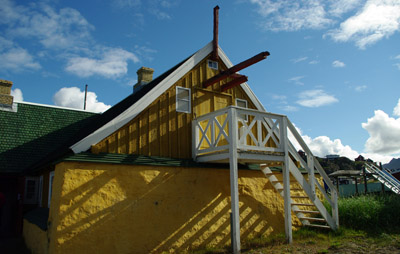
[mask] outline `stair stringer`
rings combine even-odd
[[[283,186],[279,181],[275,175],[273,173],[269,167],[265,167],[260,170],[264,173],[264,174],[269,180],[275,189],[280,195],[284,199]],[[294,205],[293,204],[291,208],[294,213],[301,221],[303,225],[310,225],[310,222],[306,220],[301,219],[305,217],[306,217],[304,213],[299,212],[299,210],[301,210],[298,206]]]
[[[307,196],[308,196],[320,213],[327,223],[333,230],[337,229],[336,223],[334,221],[332,217],[326,209],[325,207],[315,194],[314,196],[311,189],[311,188],[306,179],[305,179],[292,160],[289,160],[289,170],[290,172],[297,181],[302,187]],[[303,219],[307,219],[305,218],[303,217]]]
[[[387,172],[383,172],[381,169],[370,163],[366,162],[365,164],[366,166],[365,168],[367,172],[372,173],[372,174],[376,179],[382,183],[393,192],[397,194],[400,194],[400,182],[395,178]]]

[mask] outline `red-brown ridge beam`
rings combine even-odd
[[[217,5],[214,9],[214,15],[213,32],[213,50],[211,58],[212,60],[216,61],[219,59],[218,52],[218,35],[219,17],[219,6]]]
[[[267,58],[270,54],[267,50],[258,54],[253,57],[246,60],[230,68],[211,78],[202,83],[204,88],[205,88],[214,84],[217,82],[222,80],[239,71],[247,67]]]
[[[221,92],[223,92],[227,90],[243,83],[248,81],[248,77],[243,75],[237,74],[233,74],[229,77],[234,78],[231,81],[221,86]]]

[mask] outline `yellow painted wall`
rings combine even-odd
[[[49,219],[50,253],[159,253],[163,251],[181,253],[200,246],[224,246],[230,243],[230,224],[229,220],[230,204],[229,169],[222,169],[121,165],[68,162],[62,162],[56,166],[53,193]],[[241,230],[242,241],[261,234],[266,235],[284,232],[283,200],[275,191],[273,187],[260,171],[239,170],[239,191]],[[299,226],[299,221],[293,216],[293,224]]]
[[[202,83],[227,67],[219,60],[219,71],[211,69],[207,67],[207,58],[201,62],[185,75],[136,117],[131,121],[117,131],[112,134],[92,147],[92,152],[97,153],[103,152],[108,153],[137,154],[178,158],[192,158],[191,147],[192,140],[191,135],[191,123],[194,117],[202,115],[230,105],[234,105],[236,98],[244,99],[248,101],[248,108],[256,109],[240,86],[228,90],[223,93],[220,92],[220,86],[231,79],[221,81],[205,89],[201,88]],[[191,88],[192,96],[192,107],[191,114],[176,112],[176,86]]]
[[[48,252],[48,243],[47,232],[42,230],[37,226],[24,219],[23,224],[23,236],[25,243],[27,247],[32,253],[33,254],[47,254]]]

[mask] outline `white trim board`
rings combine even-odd
[[[192,69],[214,50],[211,42],[197,52],[158,84],[154,88],[119,115],[92,133],[70,147],[70,149],[76,154],[88,150],[93,145],[99,142],[116,131],[134,118],[146,108],[155,100],[187,73]],[[246,83],[240,85],[249,97],[258,110],[266,111],[261,103]],[[224,63],[229,68],[233,66],[233,65],[224,52],[219,47],[219,56]]]

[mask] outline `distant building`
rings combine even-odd
[[[328,160],[332,160],[341,157],[338,155],[326,155],[326,157]]]

